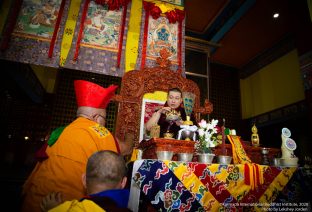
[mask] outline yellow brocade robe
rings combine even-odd
[[[40,211],[40,203],[43,197],[52,192],[62,192],[64,200],[80,199],[85,193],[85,192],[82,182],[82,174],[85,173],[86,165],[88,158],[95,152],[101,150],[111,150],[115,152],[118,152],[115,141],[111,133],[104,127],[100,126],[93,121],[80,117],[66,127],[54,145],[47,148],[46,152],[49,158],[36,164],[36,166],[28,178],[23,187],[24,202],[22,206],[22,211],[29,211],[33,212]]]
[[[92,201],[90,200],[84,200],[80,202],[78,200],[75,200],[71,201],[67,201],[60,205],[48,211],[51,212],[66,212],[64,211],[73,212],[104,212],[106,211]]]

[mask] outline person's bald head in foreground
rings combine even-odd
[[[112,151],[100,151],[93,154],[88,160],[86,170],[86,174],[83,176],[84,180],[83,179],[88,194],[100,192],[104,190],[115,189],[122,189],[125,187],[127,180],[126,176],[127,172],[125,162],[123,157]]]

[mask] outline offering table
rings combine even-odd
[[[134,211],[227,211],[249,211],[263,211],[273,207],[282,207],[282,203],[276,203],[275,200],[284,189],[298,168],[296,167],[273,167],[261,165],[260,168],[263,173],[264,182],[253,189],[245,183],[244,174],[244,165],[238,164],[223,165],[217,164],[204,164],[196,162],[165,161],[149,159],[147,160],[138,160],[134,162],[130,194],[129,208]],[[303,209],[308,210],[309,202],[301,202]]]
[[[141,141],[138,148],[142,150],[142,159],[157,159],[156,151],[162,150],[173,151],[174,154],[172,160],[177,162],[177,153],[194,153],[194,147],[195,142],[193,141],[178,140],[174,139],[158,138],[150,138],[152,139]],[[248,156],[253,162],[258,164],[262,164],[263,155],[261,154],[262,147],[255,147],[248,145],[243,145],[246,152]],[[224,144],[224,147],[222,147],[222,144],[214,148],[212,148],[212,152],[216,155],[222,155],[222,152],[225,148],[226,155],[232,156],[232,148],[231,144]],[[280,153],[280,149],[274,148],[267,148],[269,151],[267,156],[269,161],[272,161],[274,157],[277,157]],[[192,162],[197,162],[197,157],[195,153]],[[214,161],[216,163],[216,157]]]

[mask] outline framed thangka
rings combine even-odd
[[[86,20],[84,24],[84,33],[83,37],[81,41],[81,46],[92,48],[102,49],[117,52],[118,50],[118,42],[121,25],[122,17],[122,9],[111,11],[113,10],[108,10],[106,6],[99,5],[94,3],[92,0],[89,5],[87,16]]]
[[[150,17],[149,15],[148,37],[147,42],[148,49],[147,47],[147,58],[155,60],[158,56],[159,58],[159,53],[162,48],[166,48],[170,51],[171,55],[169,58],[171,62],[177,64],[178,62],[178,56],[177,58],[178,50],[178,25],[177,23],[173,24],[170,24],[167,18],[162,16],[161,16],[157,19],[153,19],[151,15]]]
[[[59,28],[61,27],[60,20],[62,19],[64,10],[66,4],[66,0],[23,0],[19,7],[13,4],[11,10],[10,15],[5,28],[6,35],[4,36],[7,38],[6,42],[3,42],[5,50],[0,53],[0,58],[25,63],[54,67],[58,67],[60,48],[60,37]]]
[[[41,40],[50,41],[53,35],[54,30],[59,10],[61,4],[61,0],[24,0],[23,3],[22,8],[20,11],[13,34],[16,36],[32,38]]]

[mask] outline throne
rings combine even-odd
[[[213,105],[206,99],[203,107],[200,106],[200,90],[196,83],[183,77],[181,70],[175,71],[171,70],[170,67],[171,63],[169,59],[170,53],[165,49],[160,50],[160,57],[156,60],[158,66],[150,68],[145,68],[141,70],[135,70],[125,73],[122,79],[120,94],[114,96],[113,100],[119,103],[115,132],[115,135],[120,138],[124,138],[125,134],[130,133],[134,135],[135,141],[135,147],[138,147],[140,142],[142,139],[142,134],[143,128],[142,119],[146,118],[145,109],[146,102],[143,98],[144,95],[148,93],[153,93],[159,91],[167,92],[169,88],[177,87],[183,92],[190,92],[196,95],[193,111],[194,111],[196,120],[199,121],[201,114],[210,114],[213,109]],[[163,102],[157,102],[160,104]]]

